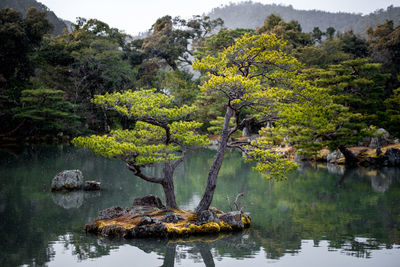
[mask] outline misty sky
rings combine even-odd
[[[38,0],[55,12],[58,17],[75,22],[77,17],[91,18],[95,18],[105,22],[110,25],[133,35],[148,30],[156,19],[165,15],[178,16],[185,18],[189,18],[193,15],[200,15],[204,13],[208,13],[212,8],[227,4],[231,2],[243,2],[240,0],[162,0],[58,0]],[[294,0],[253,0],[253,2],[260,2],[265,4],[269,4],[273,3],[277,4],[292,5],[294,8],[306,10],[314,9],[335,12],[341,11],[345,12],[360,13],[367,14],[381,8],[385,8],[391,5],[400,6],[400,0]]]

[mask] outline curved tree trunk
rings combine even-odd
[[[163,169],[164,177],[163,181],[161,183],[162,186],[165,194],[166,204],[167,208],[176,209],[178,208],[176,201],[174,189],[173,176],[173,169],[170,163],[166,162]]]
[[[359,159],[349,150],[344,146],[342,144],[339,148],[340,152],[344,155],[345,159],[345,165],[353,167],[358,165],[359,161]]]
[[[229,137],[229,121],[233,114],[233,110],[229,107],[228,107],[225,115],[223,128],[219,143],[217,151],[216,156],[212,165],[209,172],[208,177],[206,188],[203,197],[198,205],[195,210],[196,213],[199,213],[204,210],[208,209],[212,202],[214,193],[216,187],[218,174],[223,161],[224,155],[226,151],[227,144]]]

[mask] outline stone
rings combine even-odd
[[[85,181],[85,183],[83,187],[84,190],[87,191],[93,191],[100,190],[101,188],[101,183],[96,181]]]
[[[148,217],[144,217],[140,223],[136,226],[134,228],[130,229],[128,233],[128,237],[135,238],[139,238],[158,237],[166,237],[167,235],[167,230],[166,226],[156,219]]]
[[[219,223],[220,220],[219,219],[215,212],[209,210],[205,210],[201,212],[198,215],[198,219],[197,217],[196,225],[201,225],[206,223],[213,222]]]
[[[181,220],[186,220],[181,216],[173,213],[169,213],[167,214],[161,218],[162,223],[163,222],[170,223],[176,223]]]
[[[337,160],[341,158],[344,158],[344,155],[338,150],[334,150],[336,151],[333,151],[329,153],[328,152],[327,158],[327,162],[330,163],[337,163]]]
[[[390,148],[386,150],[385,156],[390,164],[387,165],[392,166],[400,166],[400,150],[396,148]]]
[[[52,191],[56,191],[67,190],[67,191],[74,190],[82,188],[83,184],[83,176],[81,171],[79,170],[64,170],[56,175],[53,179],[52,181],[51,188]]]
[[[133,209],[129,207],[124,207],[116,206],[114,207],[108,208],[99,212],[97,219],[99,220],[110,219],[121,216],[131,214],[132,211],[133,213]]]
[[[160,221],[155,218],[151,218],[151,217],[146,216],[141,219],[141,221],[136,225],[139,226],[148,225],[158,223],[160,223]]]
[[[370,144],[369,145],[370,148],[376,148],[384,146],[388,144],[389,142],[390,135],[385,129],[381,128],[380,128],[375,131],[374,136],[371,140]]]
[[[126,233],[127,235],[127,231],[123,226],[117,225],[107,225],[99,229],[99,233],[103,236],[116,237],[125,237]]]
[[[375,131],[375,136],[384,140],[386,140],[390,138],[390,136],[389,132],[382,128],[380,128]]]
[[[145,206],[156,207],[160,209],[164,209],[166,208],[162,203],[161,199],[156,196],[152,195],[147,195],[147,196],[140,198],[138,198],[134,199],[133,206]]]
[[[233,230],[243,230],[245,226],[242,220],[242,213],[239,211],[231,211],[233,212],[228,212],[223,214],[219,216],[219,220],[223,221],[231,226]]]
[[[210,206],[209,209],[211,211],[217,214],[217,215],[220,214],[224,213],[224,212],[216,208],[217,207]]]

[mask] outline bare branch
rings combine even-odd
[[[185,154],[185,151],[182,151],[181,158],[180,158],[173,163],[172,165],[172,169],[175,170],[179,165],[179,164],[183,162]]]
[[[135,165],[131,163],[127,163],[127,168],[133,172],[135,176],[137,176],[142,179],[149,182],[155,183],[162,184],[162,183],[164,179],[152,177],[149,177],[142,173],[140,167],[140,166]]]

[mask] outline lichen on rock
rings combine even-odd
[[[198,215],[193,210],[184,210],[180,209],[170,210],[163,208],[159,208],[152,206],[136,206],[130,207],[114,207],[101,211],[97,219],[93,223],[85,225],[85,231],[89,233],[93,233],[104,236],[115,237],[136,238],[159,237],[174,237],[225,232],[234,231],[239,231],[250,226],[251,221],[250,216],[239,211],[224,213],[215,209],[204,211]]]

